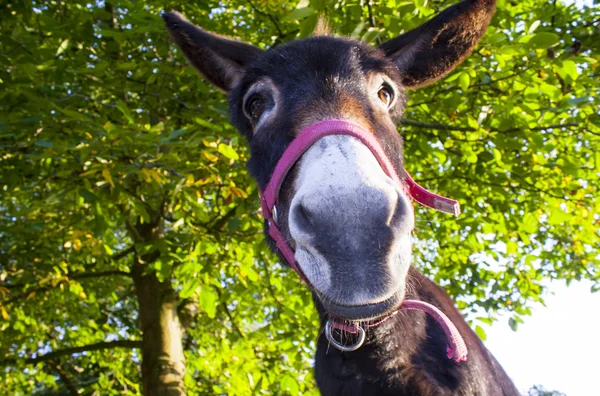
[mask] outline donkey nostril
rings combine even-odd
[[[312,219],[311,220],[312,214],[302,203],[298,203],[300,204],[296,205],[293,211],[293,219],[295,223],[299,230],[303,232],[309,232],[314,229],[314,225]]]
[[[414,218],[412,214],[411,203],[408,198],[404,198],[402,194],[398,192],[396,201],[387,223],[389,225],[395,229],[399,232],[404,234],[411,232],[414,226]]]

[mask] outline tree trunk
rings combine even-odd
[[[155,274],[151,273],[143,276],[136,277],[135,281],[139,306],[139,315],[143,334],[142,345],[142,372],[143,394],[147,396],[173,396],[185,395],[184,379],[185,371],[185,359],[182,344],[182,327],[177,312],[177,293],[172,289],[169,281],[159,282]]]
[[[143,395],[148,396],[180,396],[186,394],[184,383],[185,367],[185,359],[183,351],[182,340],[184,329],[178,316],[178,296],[171,286],[170,278],[161,283],[156,276],[155,271],[146,271],[149,264],[159,258],[159,253],[155,252],[145,256],[140,257],[136,255],[133,270],[133,275],[139,307],[139,315],[142,332],[142,375]],[[147,241],[154,241],[162,237],[162,227],[155,224],[138,225],[136,227],[140,239]]]

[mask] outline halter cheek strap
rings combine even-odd
[[[289,264],[298,274],[305,283],[310,286],[310,282],[303,272],[295,259],[294,252],[279,228],[277,208],[276,204],[281,187],[289,171],[308,149],[319,140],[327,136],[338,135],[350,136],[362,142],[373,154],[384,172],[396,183],[406,189],[407,193],[416,201],[425,206],[457,216],[460,214],[460,207],[457,201],[440,196],[429,191],[417,184],[404,169],[405,177],[401,180],[392,164],[374,135],[365,130],[360,126],[343,120],[326,120],[309,126],[301,131],[299,135],[291,142],[278,162],[271,177],[265,189],[260,192],[260,197],[263,215],[268,224],[268,231],[276,246]],[[446,316],[436,308],[426,303],[406,300],[399,309],[417,309],[422,310],[431,315],[444,329],[450,341],[448,357],[457,361],[466,360],[466,348],[458,331]],[[342,325],[333,320],[328,324],[326,333],[331,343],[339,349],[349,351],[354,349],[344,349],[330,338],[332,328],[347,330],[341,327]],[[355,349],[361,346],[365,338],[363,328],[353,327],[358,333],[362,332],[361,343],[354,345]],[[459,345],[461,341],[464,348],[464,355]],[[456,357],[454,351],[458,351]]]

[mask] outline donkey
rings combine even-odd
[[[196,27],[175,11],[163,15],[169,33],[188,60],[210,82],[228,94],[232,124],[247,138],[251,153],[247,168],[260,187],[267,240],[283,261],[287,261],[310,287],[325,336],[318,339],[315,363],[316,383],[323,395],[519,395],[508,376],[464,320],[445,291],[411,267],[411,234],[415,222],[410,197],[437,209],[458,214],[455,202],[431,194],[416,184],[404,169],[403,140],[396,127],[406,104],[405,89],[425,86],[443,77],[468,56],[485,31],[495,10],[495,0],[465,0],[446,9],[428,22],[375,48],[359,41],[325,35],[295,41],[264,51],[251,45],[224,38]]]

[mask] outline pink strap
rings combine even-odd
[[[300,133],[290,144],[277,164],[263,195],[269,208],[272,208],[276,203],[279,191],[287,174],[292,167],[309,148],[316,142],[325,136],[336,135],[347,135],[358,139],[369,148],[376,158],[386,174],[400,185],[400,180],[393,166],[389,160],[373,134],[367,132],[361,127],[357,125],[346,121],[338,120],[327,120],[312,125],[304,129]]]
[[[448,344],[446,348],[448,358],[458,362],[467,360],[468,351],[464,340],[455,326],[443,312],[431,304],[422,301],[414,300],[404,300],[402,304],[398,309],[387,316],[383,319],[373,323],[368,323],[363,327],[374,327],[379,325],[392,317],[402,310],[420,310],[431,316],[442,328],[446,336]],[[351,323],[340,323],[330,318],[331,323],[334,328],[353,334],[358,333],[358,326]]]
[[[359,126],[350,122],[339,120],[327,120],[312,125],[304,129],[290,144],[278,162],[267,186],[260,194],[263,216],[268,221],[269,229],[269,234],[286,260],[306,284],[310,286],[310,282],[302,271],[295,259],[294,253],[290,246],[278,227],[274,212],[279,192],[287,174],[293,166],[312,145],[325,136],[336,135],[345,135],[353,137],[361,141],[373,154],[386,174],[401,186],[403,185],[393,165],[388,158],[373,134],[369,133]],[[463,340],[456,328],[441,311],[429,304],[420,301],[406,300],[400,309],[417,309],[422,310],[430,315],[442,326],[449,342],[447,349],[448,357],[458,362],[466,359],[467,350]],[[430,192],[416,183],[405,170],[406,177],[404,181],[412,198],[423,205],[444,212],[457,215],[461,212],[458,202]],[[355,334],[358,330],[356,326],[337,323],[333,321],[334,327]],[[368,326],[376,326],[394,314],[380,321]]]
[[[270,211],[275,206],[280,189],[287,174],[292,167],[309,148],[317,141],[326,136],[333,135],[347,135],[357,138],[370,149],[386,174],[399,184],[401,183],[397,173],[373,134],[367,132],[361,127],[348,121],[336,120],[327,120],[312,125],[304,129],[290,144],[277,164],[269,182],[261,196]],[[415,182],[405,169],[406,176],[404,180],[408,187],[408,192],[416,201],[425,206],[457,216],[460,214],[460,207],[457,201],[432,193]]]
[[[311,146],[323,137],[331,135],[347,135],[358,139],[369,148],[376,158],[385,173],[397,183],[402,184],[393,166],[373,134],[368,133],[358,125],[346,121],[336,120],[329,120],[314,124],[304,129],[289,145],[278,162],[269,182],[261,194],[261,203],[263,215],[269,223],[269,235],[274,239],[277,247],[293,269],[297,272],[304,282],[311,285],[295,260],[294,253],[276,224],[273,213],[273,209],[276,205],[279,192],[287,174],[292,167]]]
[[[437,210],[457,216],[460,214],[460,205],[457,201],[438,195],[427,190],[415,182],[405,169],[406,178],[404,180],[409,188],[409,192],[413,199],[423,205]]]
[[[264,218],[268,221],[269,235],[272,237],[276,244],[276,248],[280,250],[285,259],[294,270],[307,285],[310,285],[310,283],[300,268],[295,259],[295,255],[289,244],[277,226],[277,225],[273,218],[272,209],[268,207],[264,194],[261,194],[261,205]]]
[[[291,266],[308,285],[308,280],[299,267],[295,260],[293,251],[279,229],[274,218],[273,211],[276,205],[279,192],[287,174],[292,167],[311,146],[323,137],[333,135],[345,135],[353,137],[361,141],[373,154],[386,174],[397,183],[402,185],[398,174],[373,134],[367,132],[360,126],[347,121],[337,120],[326,120],[312,125],[304,129],[290,144],[283,154],[276,166],[270,180],[265,189],[260,195],[263,215],[269,223],[269,235],[274,239],[277,247]],[[405,170],[406,176],[404,180],[408,188],[408,193],[418,202],[425,206],[456,215],[460,214],[460,208],[458,202],[430,192],[416,183]]]
[[[401,306],[401,310],[420,310],[430,315],[442,328],[447,338],[448,344],[446,349],[448,358],[457,362],[466,361],[468,352],[466,345],[457,328],[443,312],[436,307],[426,302],[415,300],[405,300]]]

